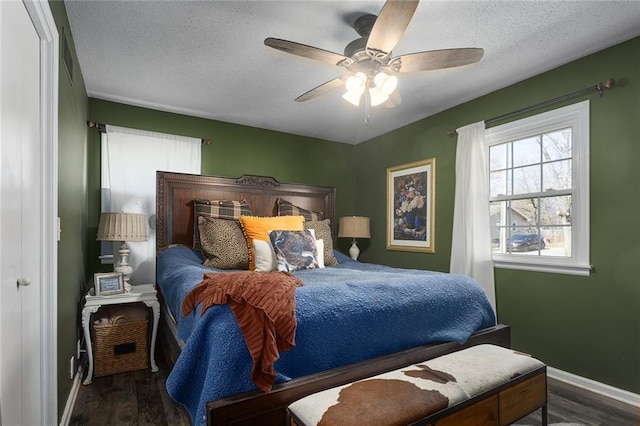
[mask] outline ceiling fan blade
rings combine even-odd
[[[274,38],[268,38],[264,40],[264,44],[275,49],[303,57],[328,63],[335,65],[339,65],[343,61],[350,59],[339,54],[318,48],[286,40]]]
[[[388,0],[383,7],[374,24],[367,42],[366,48],[389,54],[401,39],[413,16],[418,5],[418,0]]]
[[[471,64],[477,62],[483,57],[484,51],[482,48],[458,48],[456,49],[449,49],[428,51],[405,55],[393,59],[392,61],[400,60],[400,67],[399,72],[403,73],[433,70],[456,67]]]
[[[302,102],[310,100],[334,90],[341,88],[344,89],[345,87],[345,81],[348,75],[344,75],[342,76],[326,82],[312,89],[301,95],[294,100],[297,102]]]

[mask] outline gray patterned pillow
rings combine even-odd
[[[193,248],[196,250],[201,250],[201,245],[199,233],[199,224],[198,219],[200,216],[211,217],[222,219],[237,220],[242,215],[252,215],[251,205],[245,200],[240,201],[228,200],[212,200],[194,199],[194,233]]]
[[[330,219],[325,219],[321,221],[304,221],[304,229],[315,229],[315,238],[324,240],[324,262],[325,266],[334,266],[338,264],[338,262],[333,253],[333,243],[330,224]]]
[[[299,231],[285,231],[275,230],[269,232],[270,241],[274,249],[277,261],[277,270],[290,272],[307,269],[314,269],[319,268],[318,257],[315,238],[309,230]]]
[[[198,226],[200,233],[202,251],[205,256],[205,260],[203,264],[208,267],[220,269],[240,269],[245,270],[249,268],[249,253],[246,240],[243,233],[239,220],[220,219],[211,217],[201,216],[198,219]]]

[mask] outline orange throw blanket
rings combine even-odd
[[[274,364],[279,358],[279,352],[287,350],[295,346],[295,333],[297,324],[295,316],[295,288],[303,285],[300,280],[288,272],[265,272],[244,271],[224,273],[206,273],[202,280],[187,296],[182,303],[182,313],[185,317],[194,310],[198,304],[202,302],[201,315],[213,304],[223,304],[228,303],[236,317],[253,361],[251,376],[257,387],[264,391],[270,391],[276,377]]]

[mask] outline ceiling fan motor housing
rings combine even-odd
[[[364,38],[368,38],[372,30],[374,24],[378,16],[371,14],[367,14],[359,17],[355,20],[354,24],[354,28],[359,35]]]
[[[365,51],[366,45],[368,39],[364,37],[353,40],[347,45],[344,50],[344,56],[352,58],[357,54]]]

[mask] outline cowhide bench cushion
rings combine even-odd
[[[525,354],[493,345],[479,345],[393,371],[309,395],[289,405],[288,412],[292,421],[299,426],[326,425],[407,425],[429,418],[434,414],[436,419],[443,419],[448,412],[457,412],[460,408],[471,407],[477,400],[476,409],[489,410],[481,407],[480,401],[486,404],[486,397],[491,396],[495,398],[490,415],[479,413],[486,418],[496,418],[487,424],[509,424],[498,420],[503,406],[517,405],[531,393],[536,401],[520,409],[512,410],[504,416],[510,417],[509,421],[514,421],[538,408],[543,407],[543,423],[546,423],[546,364]],[[538,378],[534,389],[521,385],[516,395],[510,390],[526,378],[533,375]],[[505,404],[499,401],[500,391],[505,391]],[[430,424],[445,424],[436,421]],[[451,421],[446,424],[457,424]]]

